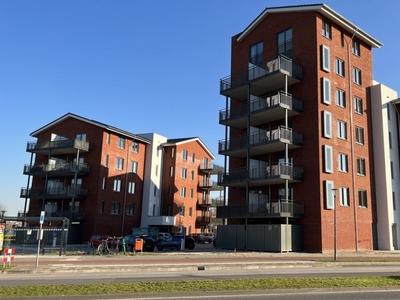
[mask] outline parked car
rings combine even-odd
[[[216,236],[213,234],[201,234],[198,238],[197,242],[200,243],[211,243],[215,240]]]
[[[158,240],[160,241],[162,240],[166,240],[167,238],[171,237],[171,234],[170,233],[166,233],[160,232],[158,236]]]
[[[94,234],[96,235],[92,235],[89,241],[89,245],[92,247],[97,247],[101,244],[102,240],[107,240],[108,247],[109,246],[112,244],[113,238],[108,235],[102,235]]]
[[[163,241],[159,241],[156,246],[159,251],[161,251],[165,249],[177,250],[181,250],[182,239],[184,238],[183,236],[179,236],[175,235]],[[189,236],[186,236],[185,239],[185,248],[191,250],[195,248],[195,242],[193,238]]]
[[[143,239],[143,252],[153,252],[156,244],[153,238],[149,236],[142,236],[128,235],[122,238],[119,242],[119,251],[123,251],[123,239],[125,242],[126,251],[128,251],[133,252],[135,249],[136,239],[141,238],[139,239]]]

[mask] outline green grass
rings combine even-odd
[[[318,278],[284,278],[250,279],[218,280],[165,281],[161,282],[143,282],[121,283],[90,284],[80,285],[55,285],[33,286],[12,286],[0,287],[0,297],[21,297],[69,295],[93,295],[149,293],[183,292],[210,291],[260,290],[277,289],[325,288],[366,287],[387,287],[400,286],[400,276],[392,276],[388,277],[354,277]]]

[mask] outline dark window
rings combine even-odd
[[[256,44],[251,46],[250,49],[250,53],[249,62],[252,64],[257,65],[261,65],[263,61],[263,42],[260,42]]]
[[[278,51],[277,49],[278,55],[284,55],[290,58],[292,57],[292,30],[291,28],[282,32],[278,33],[277,38],[277,43]]]

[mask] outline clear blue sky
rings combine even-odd
[[[30,155],[25,151],[27,141],[35,140],[28,134],[69,111],[134,133],[156,132],[169,138],[199,136],[216,156],[216,163],[223,164],[223,158],[217,155],[218,140],[224,139],[224,127],[218,124],[218,112],[225,106],[225,98],[219,95],[219,79],[229,74],[230,50],[230,37],[243,30],[265,7],[314,3],[310,1],[288,0],[228,0],[224,1],[152,0],[141,1],[131,0],[36,0],[0,0],[0,124],[2,129],[0,166],[0,201],[7,209],[6,215],[13,215],[23,210],[24,200],[19,197],[21,187],[26,187],[27,177],[22,174],[24,164],[29,163]],[[326,0],[325,3],[384,44],[383,48],[374,50],[374,79],[400,92],[400,80],[396,75],[400,66],[398,22],[400,7],[400,0]]]

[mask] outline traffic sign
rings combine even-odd
[[[40,224],[43,224],[44,221],[45,211],[41,211],[40,220]]]

